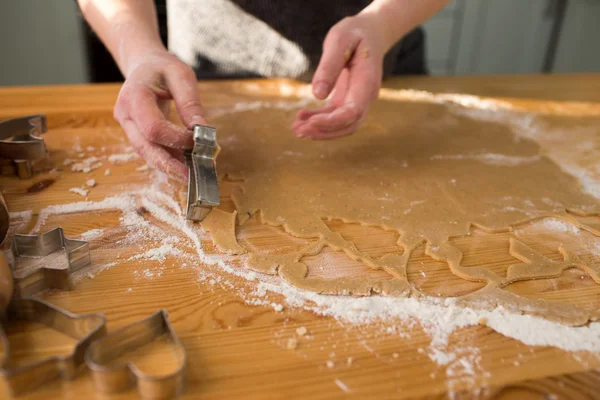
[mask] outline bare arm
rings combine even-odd
[[[77,0],[85,18],[108,49],[124,75],[127,76],[142,52],[165,51],[159,35],[155,6],[153,0]]]
[[[388,50],[405,35],[440,11],[443,7],[449,3],[449,0],[375,0],[359,14],[372,16],[377,22],[381,29],[384,42],[384,47],[386,51]]]
[[[191,147],[193,143],[191,128],[195,123],[206,124],[199,98],[196,76],[190,67],[168,52],[162,43],[159,34],[155,7],[152,0],[78,0],[84,16],[109,50],[126,79],[122,87],[114,109],[114,117],[122,126],[136,151],[151,165],[183,181],[186,181],[187,169],[183,162],[183,149]],[[167,119],[171,100],[174,100],[179,116],[185,127],[178,126]]]

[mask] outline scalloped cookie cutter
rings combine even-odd
[[[0,361],[0,376],[9,395],[16,396],[36,388],[56,378],[72,379],[83,364],[85,352],[93,341],[105,334],[105,317],[100,314],[91,314],[79,315],[68,312],[39,299],[26,298],[13,300],[8,314],[7,322],[18,320],[37,322],[45,325],[78,340],[70,354],[53,356],[26,365],[11,367],[11,349],[7,334],[2,325],[0,325],[0,337],[4,350],[4,356]]]
[[[57,251],[64,250],[66,255],[66,266],[59,268],[41,266],[27,275],[15,279],[15,289],[19,297],[27,297],[48,289],[71,290],[70,275],[91,263],[88,241],[69,239],[65,237],[64,231],[60,226],[41,235],[31,235],[17,234],[12,237],[10,253],[13,259],[9,261],[14,275],[17,258],[37,258],[47,256]]]
[[[0,122],[0,158],[13,161],[17,177],[22,179],[26,179],[32,176],[33,172],[32,162],[47,158],[48,152],[43,139],[39,136],[47,131],[46,115],[40,114],[35,114],[27,116],[11,119]]]
[[[148,317],[125,327],[94,342],[88,349],[85,355],[86,364],[90,368],[95,385],[98,390],[105,393],[114,393],[124,391],[136,384],[139,393],[142,398],[158,399],[175,397],[183,392],[184,387],[186,360],[186,353],[182,344],[168,320],[168,315],[165,310],[161,310]],[[163,335],[167,335],[179,361],[179,366],[176,371],[165,375],[156,375],[143,372],[132,362],[110,365],[124,354],[150,343]]]

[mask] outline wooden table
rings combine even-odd
[[[163,272],[150,279],[139,279],[145,265],[130,261],[79,281],[72,292],[45,293],[42,298],[75,313],[102,312],[107,317],[109,332],[147,316],[160,308],[166,308],[188,354],[187,390],[183,398],[443,398],[450,387],[456,395],[472,398],[475,393],[501,398],[519,394],[523,398],[541,398],[542,394],[600,396],[600,374],[594,371],[600,364],[600,360],[584,354],[574,355],[557,349],[527,346],[482,327],[465,328],[453,336],[453,342],[467,341],[481,349],[481,368],[485,375],[453,380],[418,349],[428,344],[428,337],[416,326],[409,337],[402,338],[374,327],[354,327],[292,307],[279,312],[270,306],[247,306],[235,290],[199,279],[194,268],[181,268],[176,258],[168,257]],[[59,168],[64,158],[73,156],[73,145],[77,143],[85,150],[89,146],[99,149],[103,146],[123,147],[127,145],[124,135],[111,116],[119,85],[99,85],[0,88],[0,120],[35,113],[46,113],[50,129],[45,139]],[[555,76],[500,76],[496,77],[398,78],[385,82],[388,87],[511,98],[593,102],[600,101],[600,75],[559,75]],[[27,181],[3,177],[0,184],[11,212],[33,210],[33,219],[19,229],[25,233],[35,225],[37,214],[45,206],[83,200],[68,190],[92,177],[100,183],[87,196],[94,202],[117,193],[127,185],[145,182],[148,174],[135,169],[144,163],[139,162],[113,167],[111,176],[104,176],[104,167],[87,174],[73,173],[68,169],[41,174]],[[34,323],[11,328],[10,338],[20,363],[68,352],[74,341]],[[277,97],[275,81],[257,81],[255,86],[264,91],[247,90],[246,82],[208,82],[199,84],[204,105],[209,109],[231,105],[235,102]],[[95,392],[89,374],[86,370],[71,381],[53,381],[23,398],[127,398],[137,396],[135,391],[108,397]],[[119,212],[52,216],[41,231],[63,225],[67,235],[74,238],[91,229],[119,226]],[[93,264],[104,264],[128,254],[136,244],[117,246],[118,237],[104,237],[91,243]],[[163,372],[171,366],[169,349],[159,343],[134,357],[138,364],[151,371]],[[600,306],[600,287],[591,285],[579,293],[572,285],[564,284],[547,296],[570,298]],[[341,227],[375,249],[385,246],[390,237],[387,232]],[[300,338],[297,349],[287,349],[287,342],[298,327],[306,327],[310,338]],[[32,184],[48,177],[56,181],[42,192],[27,193]],[[483,259],[497,255],[496,250],[482,246],[474,256]],[[438,277],[449,282],[454,279],[442,266]],[[223,187],[223,203],[230,204],[228,187]],[[254,236],[269,235],[254,224]],[[420,262],[435,262],[417,253]],[[335,359],[335,366],[329,369],[325,362]]]

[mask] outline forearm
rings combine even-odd
[[[126,77],[134,67],[140,56],[146,53],[165,50],[159,35],[155,6],[153,0],[77,0],[85,18],[108,49],[122,72]]]
[[[360,14],[374,18],[376,24],[381,30],[383,43],[386,50],[390,48],[405,35],[412,30],[433,16],[447,4],[450,0],[375,0],[360,13]]]

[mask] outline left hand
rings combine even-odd
[[[314,110],[304,109],[297,113],[297,118],[292,127],[298,137],[321,140],[338,138],[352,134],[356,131],[366,116],[370,103],[378,97],[382,77],[383,61],[385,53],[383,36],[378,30],[378,24],[368,15],[359,14],[342,20],[331,28],[324,41],[323,54],[312,81],[313,94],[319,99],[326,99],[333,90],[333,95],[330,104],[322,108]]]

